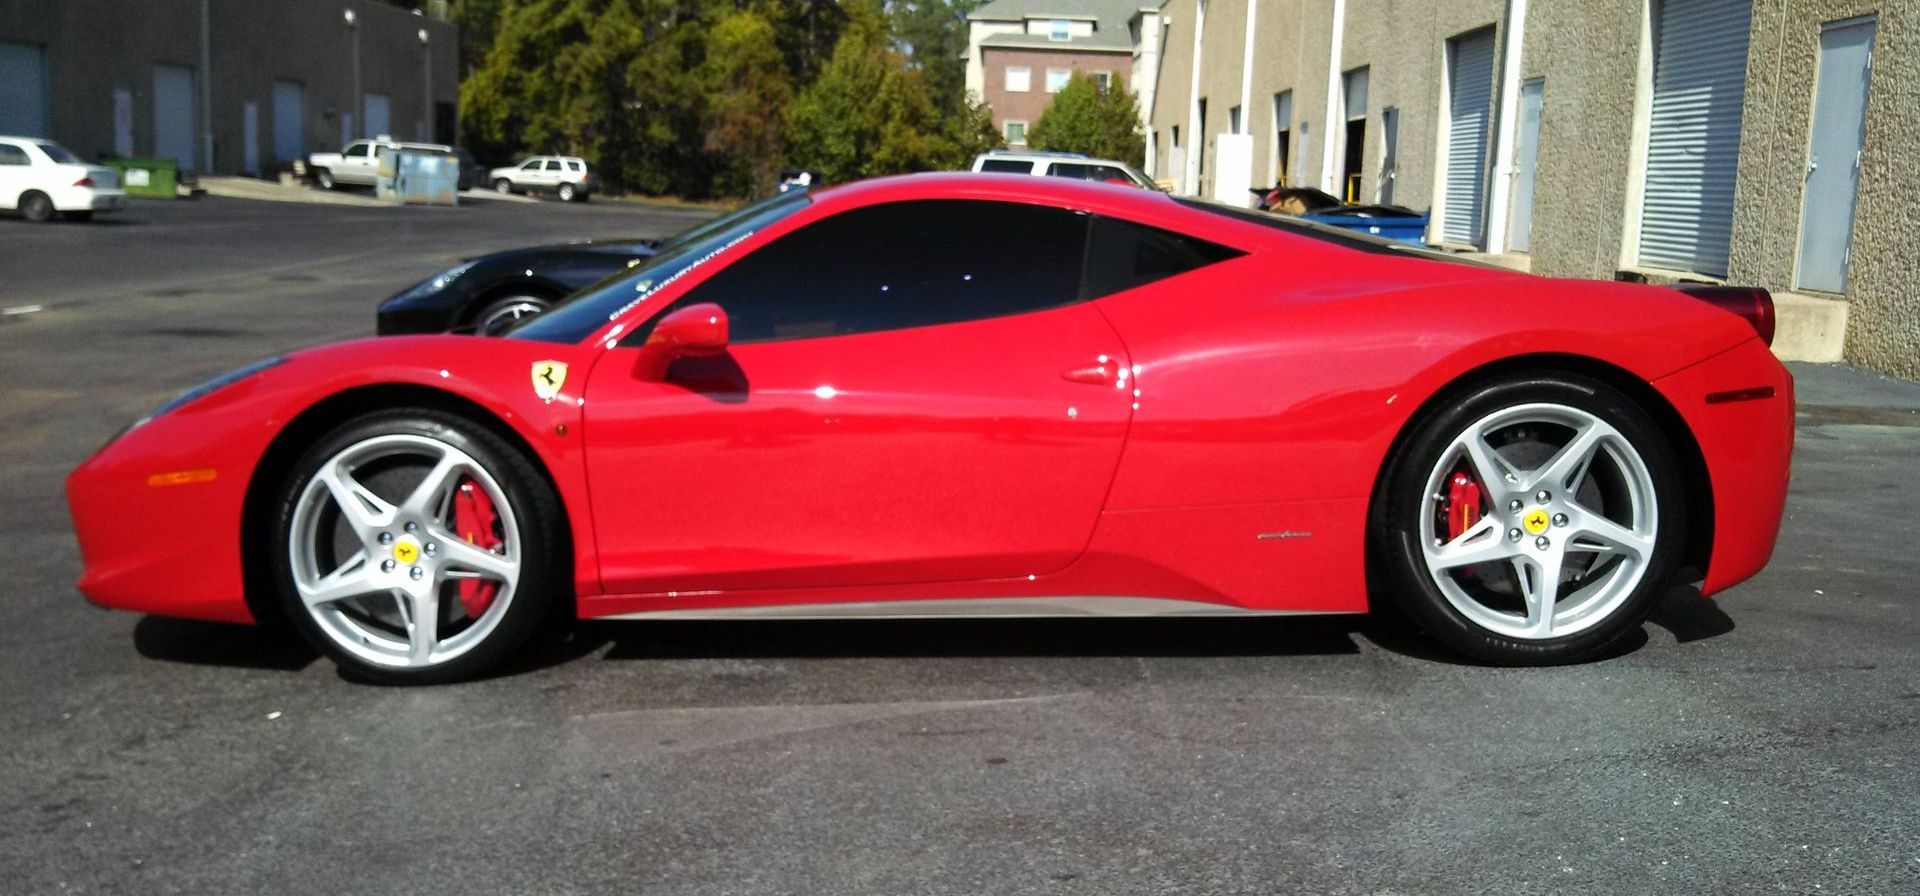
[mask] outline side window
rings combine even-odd
[[[981,163],[979,170],[985,172],[1027,174],[1031,172],[1032,163],[1027,161],[1004,159],[988,159]]]
[[[1063,163],[1057,162],[1051,164],[1047,173],[1051,176],[1085,180],[1098,178],[1092,173],[1093,166],[1077,163]]]
[[[31,165],[31,161],[25,150],[17,145],[0,143],[0,165],[15,166],[26,166]]]
[[[583,170],[584,166],[582,162],[569,160],[565,164],[568,171],[579,171]]]
[[[1088,217],[1063,209],[987,201],[937,200],[894,203],[852,210],[815,223],[786,236],[723,269],[675,303],[677,307],[706,301],[718,304],[728,312],[731,341],[739,343],[845,335],[945,324],[1037,311],[1077,302]]]
[[[1101,216],[1094,218],[1087,250],[1084,297],[1095,298],[1130,289],[1236,257],[1243,254],[1237,250],[1167,231],[1119,219]]]
[[[563,167],[559,160],[546,160],[545,169],[549,171],[560,171]]]
[[[370,153],[370,145],[363,142],[356,142],[348,146],[343,155],[347,157],[367,157]]]
[[[536,159],[526,162],[521,166],[521,170],[526,171],[533,171],[540,170],[542,166],[541,160]]]

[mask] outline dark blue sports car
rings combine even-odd
[[[623,271],[654,254],[660,240],[616,240],[585,242],[510,250],[474,257],[418,283],[384,301],[378,308],[376,331],[380,335],[457,332],[497,335],[521,320],[547,310],[572,293],[611,274]]]

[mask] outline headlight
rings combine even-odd
[[[448,269],[411,287],[395,298],[407,298],[435,293],[444,289],[475,265],[473,261],[468,261]]]
[[[284,362],[285,358],[276,356],[258,361],[227,372],[187,390],[134,422],[126,430],[131,430],[217,391]]]

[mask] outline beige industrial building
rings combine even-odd
[[[84,157],[129,156],[172,158],[185,170],[223,174],[264,173],[313,151],[338,149],[347,139],[388,134],[400,139],[452,141],[458,92],[457,28],[443,17],[364,0],[0,0],[0,133],[53,138]],[[444,12],[445,3],[422,3],[429,13]]]
[[[1429,242],[1493,254],[1538,274],[1581,277],[1721,281],[1762,286],[1774,291],[1781,310],[1783,355],[1819,360],[1846,359],[1906,377],[1920,379],[1920,179],[1913,175],[1920,125],[1920,0],[1169,0],[1159,9],[1159,56],[1148,126],[1152,174],[1178,191],[1245,204],[1252,188],[1282,182],[1321,189],[1352,201],[1430,209]]]

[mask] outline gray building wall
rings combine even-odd
[[[364,2],[326,3],[303,0],[209,0],[213,173],[240,173],[245,161],[243,107],[249,101],[258,105],[258,153],[263,169],[273,160],[273,83],[285,80],[303,85],[305,151],[337,149],[343,141],[342,114],[352,114],[352,35],[341,14],[349,7],[356,11],[362,92],[390,97],[390,130],[397,138],[416,139],[432,128],[433,113],[424,94],[430,64],[434,104],[458,101],[457,28],[450,23],[383,4]],[[0,0],[0,41],[42,45],[48,71],[52,138],[87,158],[114,152],[114,89],[132,92],[134,153],[154,153],[154,65],[165,64],[190,68],[202,79],[200,0]],[[416,35],[425,28],[430,43],[424,48]],[[196,126],[196,153],[204,156]]]

